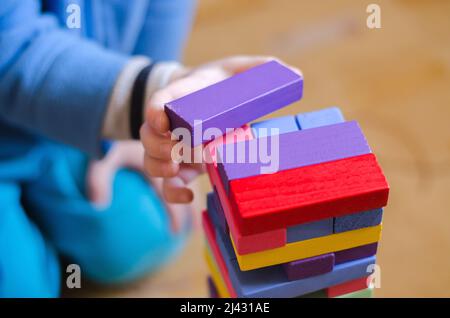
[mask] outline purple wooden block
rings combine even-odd
[[[333,228],[334,233],[338,233],[372,226],[375,226],[381,223],[382,220],[383,208],[376,209],[357,213],[334,218],[334,224]]]
[[[238,128],[251,121],[298,100],[302,97],[303,87],[303,78],[286,67],[275,61],[271,61],[236,75],[230,78],[165,104],[165,110],[170,120],[172,130],[179,127],[187,128],[191,134],[191,145],[195,146],[214,138],[204,136],[205,129],[216,128],[225,133],[227,128]]]
[[[371,151],[363,134],[357,122],[352,121],[332,125],[291,132],[279,135],[259,138],[248,141],[225,145],[217,148],[218,170],[225,188],[228,194],[229,182],[233,180],[243,178],[301,167],[370,153]],[[269,154],[269,160],[265,157]]]
[[[370,244],[357,247],[336,252],[334,252],[335,256],[335,265],[336,265],[352,261],[358,259],[364,258],[375,255],[377,251],[378,243],[374,243]]]
[[[290,243],[310,239],[318,237],[325,236],[333,234],[333,218],[329,218],[321,220],[307,223],[306,223],[293,226],[287,227],[287,243]]]
[[[332,271],[334,266],[334,253],[329,253],[313,257],[290,262],[282,265],[285,272],[289,281],[297,280],[324,274]]]
[[[209,295],[209,297],[212,298],[219,298],[217,287],[215,285],[212,279],[208,275],[207,280]]]

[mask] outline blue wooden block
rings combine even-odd
[[[333,234],[333,218],[329,218],[321,220],[302,224],[293,226],[287,228],[287,243],[290,243],[309,239]]]
[[[278,265],[244,272],[240,271],[237,261],[230,256],[231,249],[224,244],[224,240],[230,240],[219,232],[217,239],[218,244],[228,269],[230,279],[236,292],[238,297],[251,297],[278,298],[282,297],[289,298],[297,297],[349,281],[369,275],[367,271],[368,266],[375,263],[376,260],[374,256],[348,262],[335,266],[332,271],[325,274],[293,281],[289,281],[281,265]]]
[[[277,128],[279,134],[295,131],[299,130],[295,116],[283,116],[285,117],[280,117],[266,120],[258,122],[251,124],[252,131],[255,138],[266,137],[274,134],[272,128]]]
[[[309,112],[305,113],[301,113],[296,116],[297,122],[298,127],[302,130],[306,129],[313,128],[335,124],[344,122],[345,120],[339,108],[337,107],[330,107],[332,108],[327,108],[317,111]]]
[[[352,214],[334,218],[334,227],[333,232],[337,233],[354,230],[356,229],[368,227],[375,226],[381,223],[382,219],[383,209],[381,208],[379,209],[371,210],[359,213]]]
[[[218,214],[216,210],[214,199],[214,194],[215,193],[211,192],[207,194],[207,212],[210,217],[213,224],[217,227],[219,224],[219,218]]]
[[[224,233],[228,233],[228,227],[218,196],[214,186],[213,191],[207,194],[207,212],[210,217],[212,222],[214,226],[221,229]]]

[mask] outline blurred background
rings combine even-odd
[[[391,0],[375,1],[381,8],[381,29],[370,29],[366,26],[367,6],[373,1],[335,0],[200,0],[194,26],[185,53],[185,62],[191,66],[232,54],[264,54],[275,55],[302,69],[305,79],[305,88],[303,100],[268,116],[273,117],[318,109],[330,106],[339,106],[347,119],[359,121],[373,150],[378,157],[391,186],[390,200],[384,214],[382,238],[378,255],[378,263],[381,268],[381,288],[375,291],[375,297],[450,297],[450,176],[450,0]],[[207,271],[203,258],[203,240],[200,225],[197,224],[195,232],[183,253],[173,262],[155,275],[126,286],[112,289],[93,286],[83,291],[83,296],[142,297],[207,297],[206,280]],[[206,175],[194,185],[202,188],[197,194],[195,205],[199,215],[205,205],[206,194],[210,189]]]

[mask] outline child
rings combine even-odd
[[[193,0],[96,1],[92,0],[3,0],[0,9],[0,297],[54,297],[60,295],[61,273],[66,271],[60,267],[59,255],[80,266],[82,276],[103,283],[117,283],[135,279],[159,267],[180,249],[189,230],[189,214],[174,203],[189,203],[194,195],[184,186],[203,169],[199,166],[174,164],[170,160],[171,141],[168,132],[168,120],[161,108],[164,103],[268,60],[264,57],[232,57],[190,70],[175,62],[178,58],[191,23],[194,6]],[[150,179],[142,177],[144,165]],[[141,134],[143,146],[137,141]],[[122,140],[111,143],[105,140]]]

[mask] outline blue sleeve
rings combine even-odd
[[[196,0],[150,0],[142,32],[140,33],[134,53],[150,56],[154,61],[175,60],[179,60],[181,56],[184,45],[191,28],[193,18],[196,7]]]
[[[59,27],[55,19],[51,15],[41,14],[39,3],[35,0],[2,0],[0,7],[0,116],[5,120],[15,125],[44,136],[75,146],[88,153],[97,156],[101,155],[100,137],[104,114],[114,82],[127,60],[126,56],[105,49],[88,40],[77,37]]]

